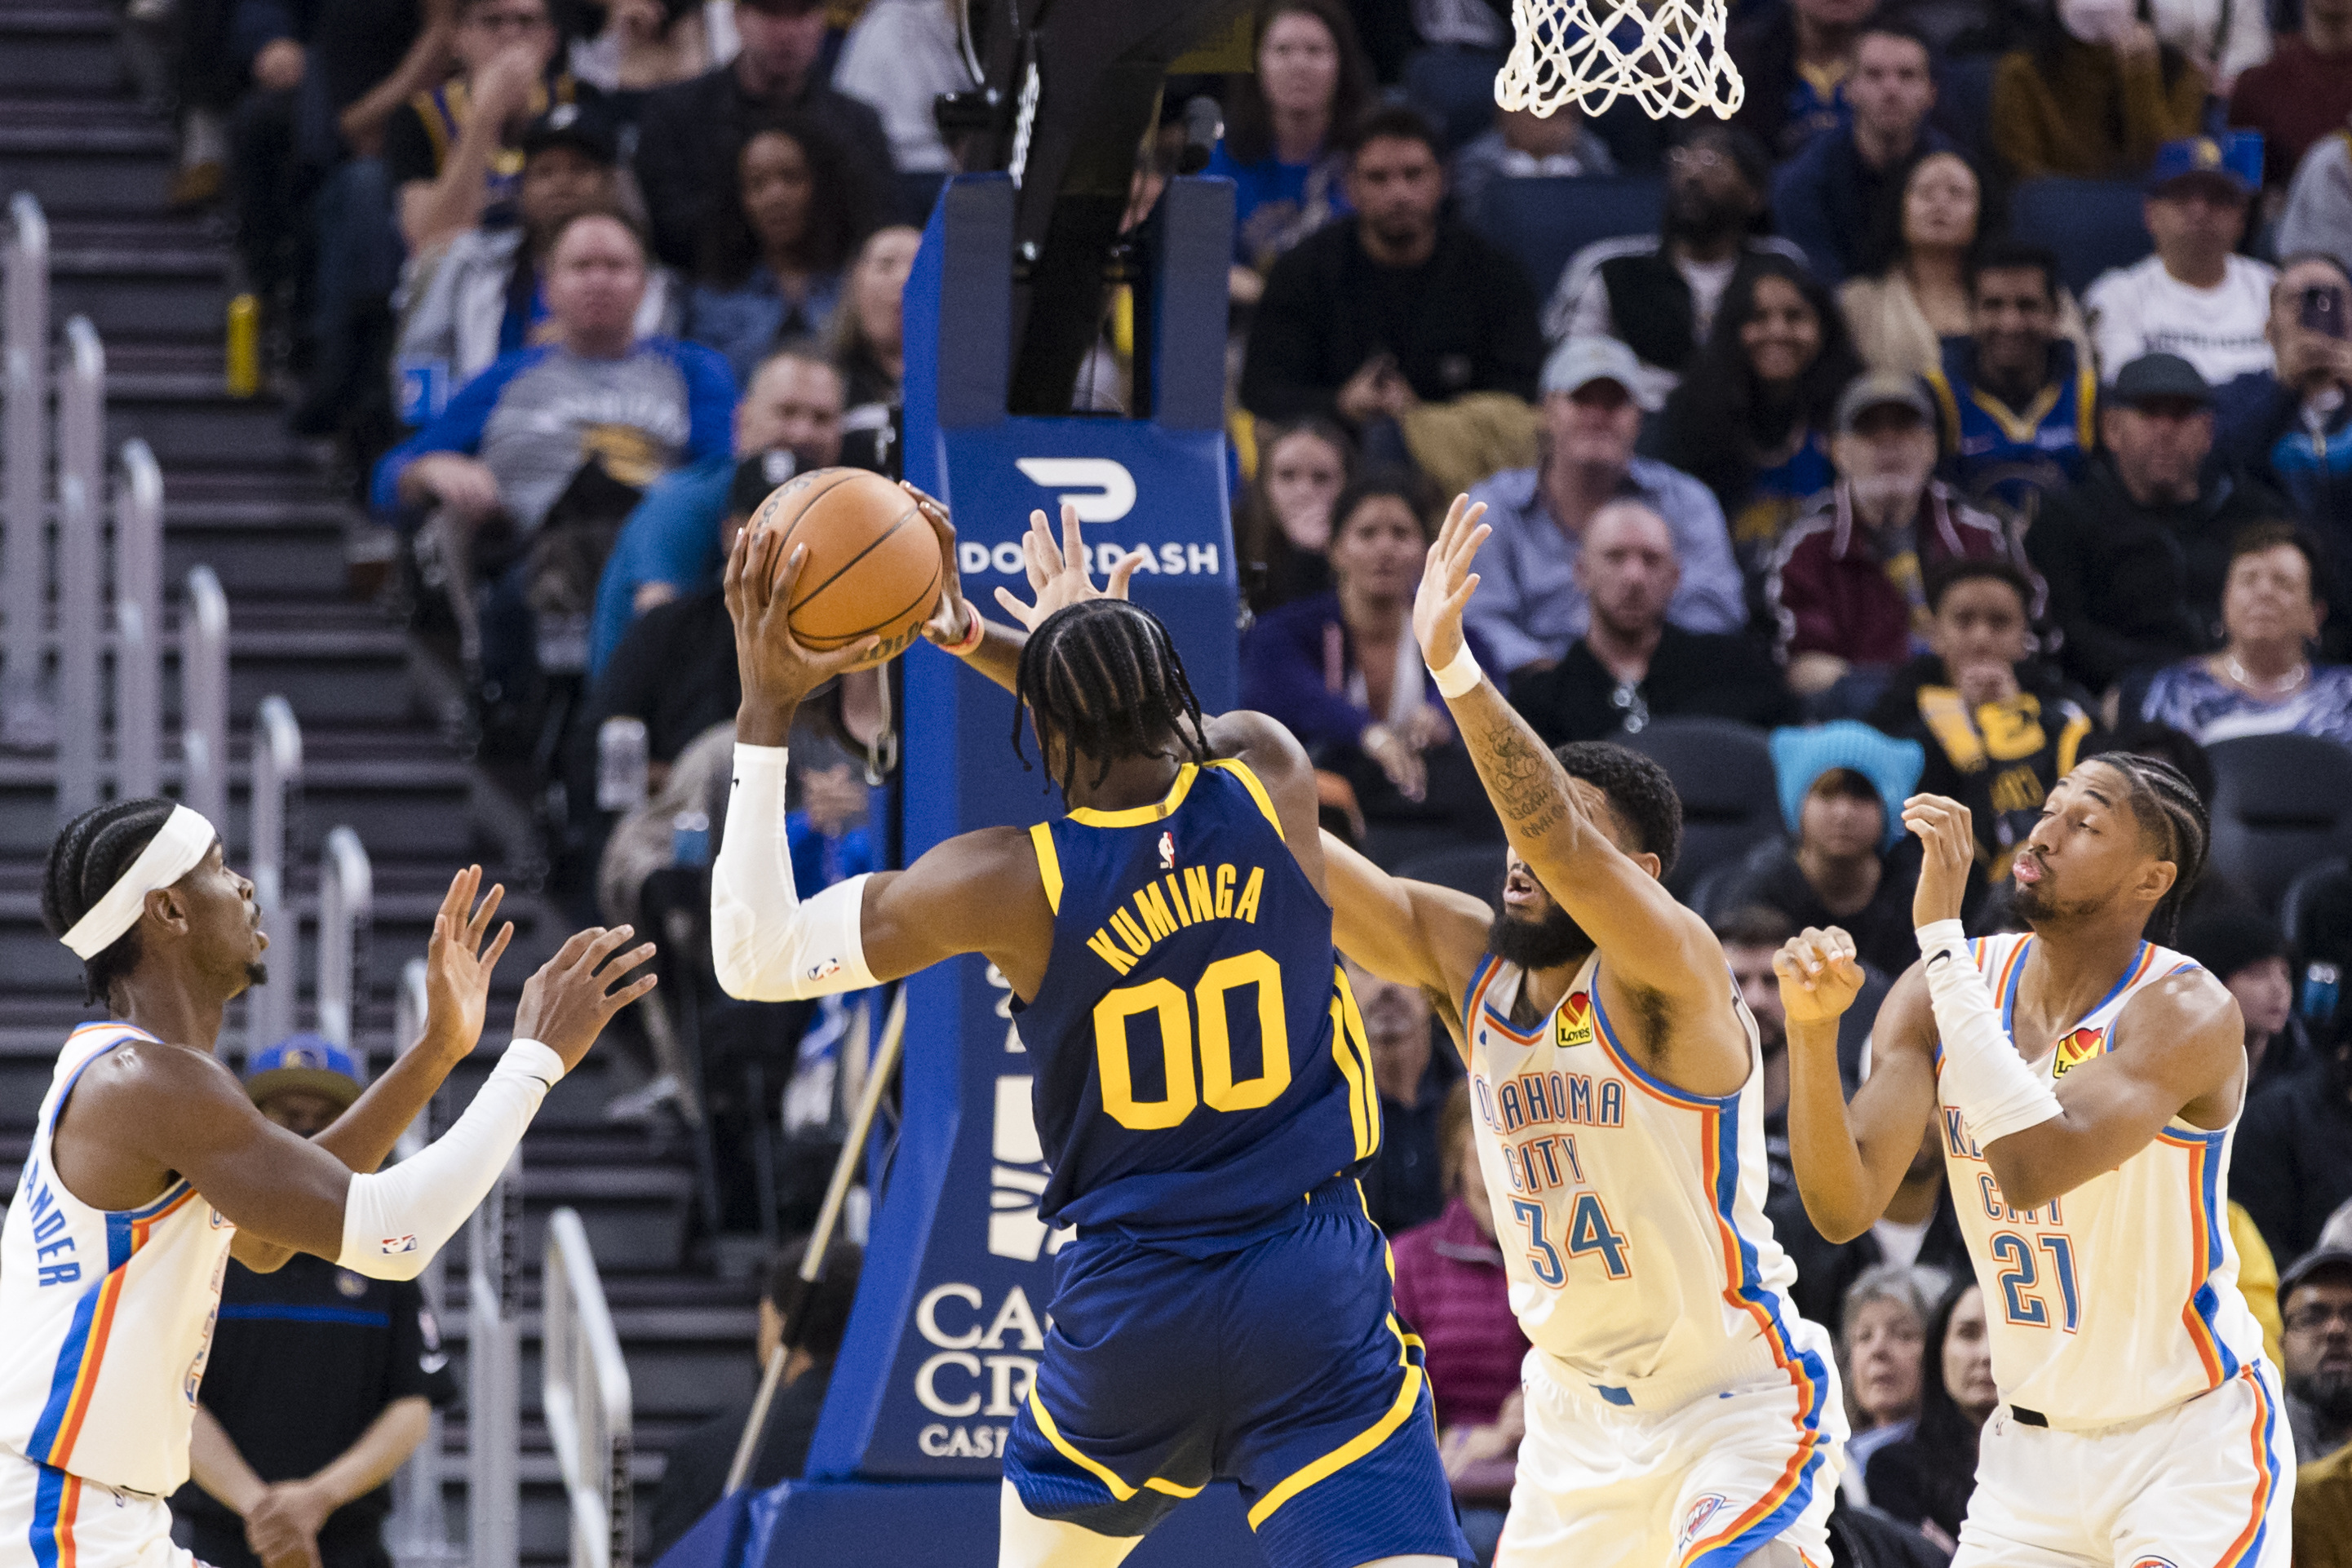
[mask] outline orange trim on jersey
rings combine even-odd
[[[2263,1533],[2273,1487],[2273,1465],[2266,1448],[2265,1435],[2274,1421],[2266,1387],[2250,1365],[2242,1373],[2255,1392],[2256,1412],[2250,1431],[2252,1457],[2257,1477],[2249,1520],[2244,1529],[2217,1562],[2214,1568],[2238,1568],[2247,1561]]]
[[[2197,1308],[2197,1297],[2206,1285],[2210,1273],[2207,1256],[2209,1232],[2211,1221],[2204,1199],[2204,1164],[2210,1151],[2206,1142],[2168,1138],[2162,1130],[2158,1138],[2184,1149],[2189,1155],[2189,1193],[2192,1235],[2195,1239],[2191,1272],[2180,1318],[2207,1373],[2209,1391],[2221,1386],[2224,1379],[2218,1342]]]
[[[101,1283],[100,1303],[93,1321],[89,1345],[82,1357],[59,1436],[44,1462],[61,1469],[68,1468],[81,1426],[92,1404],[103,1358],[121,1297],[132,1261],[147,1241],[154,1226],[196,1200],[198,1194],[192,1187],[174,1201],[152,1215],[131,1221],[130,1257]]]
[[[1499,976],[1504,966],[1500,960],[1489,959],[1484,972],[1474,983],[1469,998],[1470,1009],[1466,1022],[1474,1027],[1483,1016],[1486,1024],[1522,1047],[1538,1043],[1543,1037],[1549,1016],[1530,1032],[1523,1033],[1513,1027],[1502,1015],[1486,1009],[1485,1004],[1486,994]],[[1525,972],[1521,971],[1521,978],[1524,983]]]
[[[2012,974],[2021,963],[2032,940],[2030,935],[2015,943],[2004,960],[1993,985],[1993,996],[1997,1009],[2008,994]]]
[[[1756,1320],[1778,1366],[1789,1376],[1799,1399],[1793,1420],[1799,1441],[1785,1469],[1763,1496],[1721,1531],[1691,1544],[1678,1562],[1685,1568],[1727,1541],[1731,1541],[1779,1509],[1803,1483],[1806,1471],[1822,1440],[1818,1427],[1806,1425],[1806,1412],[1825,1404],[1825,1395],[1791,1352],[1771,1313],[1759,1301],[1748,1299],[1738,1288],[1747,1274],[1740,1257],[1740,1238],[1715,1197],[1722,1179],[1720,1161],[1720,1108],[1704,1110],[1705,1135],[1703,1142],[1707,1199],[1724,1250],[1725,1278],[1724,1300]]]

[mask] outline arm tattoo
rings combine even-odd
[[[1475,763],[1505,825],[1514,838],[1538,839],[1562,826],[1578,811],[1563,768],[1490,683],[1482,685],[1454,713]]]

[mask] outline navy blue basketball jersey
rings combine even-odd
[[[1036,998],[1015,1007],[1021,1040],[1034,1059],[1033,1114],[1052,1173],[1040,1211],[1053,1224],[1115,1225],[1139,1235],[1197,1235],[1246,1228],[1366,1162],[1380,1142],[1379,1102],[1362,1024],[1331,945],[1331,910],[1294,858],[1263,785],[1241,762],[1185,764],[1161,803],[1118,812],[1082,808],[1031,829],[1041,874],[1055,918],[1053,948]]]

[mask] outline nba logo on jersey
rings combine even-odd
[[[2053,1078],[2063,1076],[2069,1069],[2098,1056],[2103,1050],[2105,1031],[2104,1027],[2087,1027],[2075,1029],[2060,1043],[2053,1068]]]
[[[380,1252],[386,1257],[417,1251],[418,1243],[415,1235],[411,1234],[394,1237],[381,1238]]]
[[[2131,1568],[2178,1568],[2170,1560],[2154,1556],[2145,1556],[2137,1559],[2131,1564]]]
[[[1173,869],[1176,864],[1174,841],[1171,831],[1163,831],[1158,841],[1159,864],[1162,870]]]

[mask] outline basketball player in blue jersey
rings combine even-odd
[[[1903,819],[1926,849],[1914,911],[1923,959],[1896,983],[1875,1019],[1870,1075],[1849,1108],[1837,1085],[1836,1028],[1862,978],[1846,932],[1808,929],[1775,959],[1788,1016],[1791,1152],[1807,1212],[1832,1241],[1860,1234],[1879,1216],[1928,1126],[1936,1128],[1984,1300],[2000,1405],[1987,1423],[1955,1568],[2286,1568],[2295,1458],[2261,1331],[2237,1287],[2238,1261],[2226,1220],[2229,1152],[2248,1077],[2242,1022],[2231,993],[2192,960],[2147,940],[2166,929],[2205,860],[2206,811],[2186,779],[2164,761],[2113,752],[2082,763],[2051,790],[2041,819],[2014,858],[2015,906],[2032,931],[1969,941],[1958,917],[1974,849],[1968,809],[1942,796],[1913,796]]]
[[[1432,1568],[1470,1559],[1439,1460],[1420,1346],[1393,1313],[1385,1246],[1351,1177],[1378,1146],[1378,1100],[1360,1018],[1334,958],[1311,765],[1286,729],[1252,712],[1202,718],[1166,630],[1147,612],[1092,586],[1075,516],[1065,510],[1066,550],[1037,514],[1025,546],[1036,603],[998,593],[1027,631],[992,626],[965,605],[952,578],[928,636],[1015,692],[1044,763],[1070,808],[1058,821],[966,833],[931,848],[904,871],[874,872],[798,900],[785,835],[785,744],[800,701],[870,647],[812,655],[793,641],[786,612],[805,548],[780,559],[774,532],[745,531],[724,579],[743,679],[733,788],[713,892],[714,958],[731,994],[774,1001],[866,987],[962,954],[982,953],[1005,975],[1034,1073],[1034,1116],[1052,1168],[1042,1215],[1078,1233],[1056,1256],[1051,1326],[1034,1386],[1007,1443],[998,1561],[1007,1568],[1109,1568],[1170,1510],[1216,1479],[1237,1481],[1255,1535],[1274,1568]],[[958,557],[943,510],[925,501],[950,568]]]
[[[1457,500],[1433,546],[1414,611],[1414,632],[1508,835],[1499,919],[1475,898],[1388,876],[1335,841],[1327,842],[1339,948],[1371,972],[1431,994],[1463,1049],[1471,1077],[1476,1143],[1518,1320],[1532,1345],[1525,1365],[1526,1428],[1497,1568],[1824,1567],[1845,1429],[1828,1334],[1800,1317],[1788,1293],[1796,1275],[1762,1212],[1767,1184],[1758,1034],[1713,932],[1663,887],[1681,835],[1680,803],[1658,764],[1619,746],[1586,743],[1548,751],[1478,668],[1461,635],[1462,610],[1478,583],[1469,565],[1487,532],[1467,499]]]
[[[149,798],[100,805],[70,822],[49,853],[42,895],[44,922],[82,962],[89,995],[110,1016],[75,1030],[60,1053],[0,1247],[0,1568],[191,1568],[190,1553],[173,1543],[166,1498],[188,1479],[192,1423],[227,1256],[268,1272],[299,1249],[373,1278],[414,1279],[501,1172],[548,1087],[581,1058],[614,1012],[653,984],[646,976],[606,994],[611,981],[651,956],[649,946],[616,957],[628,930],[579,933],[524,987],[515,1040],[462,1117],[440,1140],[385,1173],[375,1170],[481,1033],[490,973],[512,931],[489,931],[501,890],[477,901],[478,868],[455,878],[433,927],[425,1036],[327,1130],[308,1142],[266,1121],[215,1051],[227,1002],[264,977],[265,935],[248,881],[227,868],[213,826],[190,808]],[[268,1568],[302,1568],[299,1555]]]

